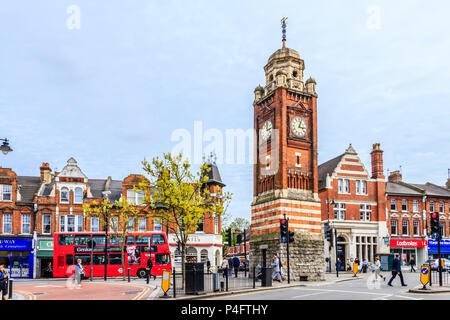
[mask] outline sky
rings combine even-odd
[[[318,105],[318,151],[319,164],[342,154],[351,142],[370,173],[370,152],[373,144],[379,142],[384,153],[384,172],[401,169],[405,182],[445,184],[450,166],[449,104],[450,100],[450,22],[448,15],[450,4],[446,1],[261,1],[115,1],[61,0],[17,1],[4,2],[0,9],[0,137],[9,139],[14,151],[5,156],[0,153],[0,166],[12,168],[18,175],[38,176],[41,162],[48,162],[53,170],[61,170],[71,156],[90,179],[112,177],[120,180],[132,173],[143,173],[141,161],[172,151],[177,144],[173,134],[182,131],[191,135],[192,141],[200,139],[200,148],[192,151],[200,154],[210,146],[206,131],[224,133],[230,129],[252,130],[254,88],[265,81],[263,68],[271,54],[281,47],[280,18],[288,16],[287,46],[298,51],[306,66],[305,79],[311,76],[317,81]],[[228,210],[232,216],[250,219],[250,206],[253,194],[252,153],[248,151],[245,163],[218,163],[222,179],[233,198]],[[194,126],[201,124],[203,135],[196,136]]]

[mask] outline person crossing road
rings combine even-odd
[[[407,286],[404,282],[403,276],[401,268],[401,262],[398,254],[396,254],[392,265],[392,276],[388,283],[388,286],[392,286],[392,281],[396,278],[397,274],[400,278],[402,287],[403,286]]]

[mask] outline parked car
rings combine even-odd
[[[439,263],[439,259],[430,259],[426,261],[426,264],[430,264],[432,270],[437,270],[438,268]],[[447,270],[450,271],[450,260],[448,259],[442,258],[442,259],[444,262],[443,270]]]

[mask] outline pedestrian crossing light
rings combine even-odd
[[[294,232],[293,231],[289,231],[289,243],[295,242],[294,241]]]
[[[331,246],[333,246],[333,239],[332,228],[328,225],[330,224],[325,224],[325,235],[326,239],[330,245]]]
[[[229,247],[233,246],[232,245],[232,239],[231,232],[231,228],[230,228],[226,230],[225,238],[225,242],[227,242]]]
[[[280,219],[280,227],[281,241],[282,243],[286,243],[288,239],[288,221],[286,219],[282,219],[281,221]]]
[[[242,234],[238,234],[236,237],[236,242],[237,244],[241,244],[242,242]]]
[[[430,229],[432,235],[434,235],[434,238],[439,238],[440,240],[440,229],[439,218],[439,214],[435,212],[434,212],[430,214]]]

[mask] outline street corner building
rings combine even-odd
[[[375,143],[371,152],[371,161],[372,173],[368,172],[351,143],[344,153],[319,165],[319,196],[321,200],[323,231],[331,227],[332,236],[330,240],[325,240],[325,255],[328,259],[327,270],[335,271],[337,258],[341,261],[341,271],[345,271],[350,260],[358,257],[361,261],[365,259],[370,262],[374,262],[376,255],[389,254],[389,235],[386,220],[385,179],[383,172],[383,153],[379,144]]]
[[[145,207],[143,191],[134,190],[145,177],[138,174],[130,174],[122,180],[114,180],[110,177],[103,179],[90,179],[83,172],[74,158],[70,158],[60,172],[52,172],[49,163],[42,163],[39,176],[18,176],[11,168],[0,168],[0,263],[5,265],[12,278],[37,278],[45,276],[48,265],[54,262],[53,252],[54,232],[105,232],[105,227],[98,217],[88,217],[83,210],[83,203],[101,202],[106,196],[109,201],[126,200],[133,205]],[[188,260],[204,262],[210,258],[212,266],[220,265],[222,248],[221,225],[220,218],[206,214],[196,233],[191,235],[188,242]],[[167,233],[171,248],[172,260],[177,260],[176,243],[173,236],[159,218],[144,216],[131,220],[132,232],[154,231]],[[207,163],[212,169],[207,183],[213,195],[220,193],[223,185],[216,163]]]
[[[297,51],[287,48],[284,36],[282,47],[271,55],[265,67],[265,88],[259,85],[254,91],[254,128],[256,132],[255,147],[254,184],[254,194],[251,211],[250,265],[271,265],[273,255],[279,252],[283,264],[287,259],[286,244],[280,241],[280,221],[285,215],[289,222],[289,230],[294,232],[294,242],[290,243],[290,278],[295,281],[315,281],[324,279],[324,242],[321,230],[321,205],[318,192],[317,127],[317,104],[316,81],[312,78],[304,81],[304,62]]]

